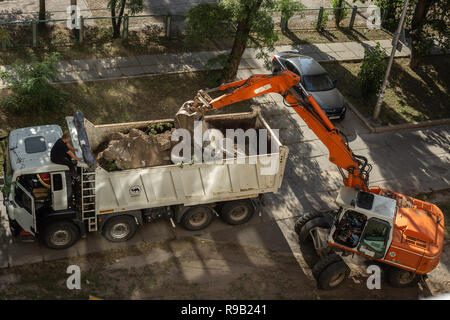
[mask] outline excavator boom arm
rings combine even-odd
[[[220,108],[235,103],[270,93],[277,93],[283,96],[287,104],[294,109],[297,113],[328,149],[330,154],[329,160],[339,168],[346,186],[368,191],[368,174],[370,170],[370,166],[365,158],[360,156],[354,155],[347,143],[344,135],[330,121],[317,103],[312,95],[308,94],[301,85],[299,76],[288,70],[284,70],[279,73],[266,75],[267,74],[253,75],[247,79],[220,85],[219,87],[208,90],[200,90],[194,100],[192,107],[194,109],[210,110]],[[222,91],[232,89],[232,91],[213,99],[208,94],[215,91]],[[293,87],[298,85],[306,98],[306,102]],[[348,174],[346,177],[341,169],[347,170]]]

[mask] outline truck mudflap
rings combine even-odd
[[[83,114],[80,110],[76,110],[73,121],[77,131],[77,135],[79,144],[82,151],[82,155],[85,163],[91,168],[95,168],[96,162],[95,158],[90,147],[88,137],[84,125],[84,118]]]
[[[250,199],[254,207],[256,213],[260,216],[261,216],[263,208],[265,204],[264,199],[264,194],[258,194],[260,195],[256,198],[252,198]]]

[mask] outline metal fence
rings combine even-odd
[[[113,31],[111,19],[116,18],[120,21],[121,31],[120,38],[132,41],[146,42],[155,37],[172,37],[187,34],[187,26],[183,15],[158,14],[154,15],[138,15],[115,17],[108,16],[80,17],[77,29],[68,28],[66,19],[31,20],[11,22],[0,22],[1,48],[38,47],[68,45],[86,43],[91,43],[111,41]],[[366,27],[370,14],[370,7],[363,7],[349,6],[346,2],[343,8],[328,8],[304,9],[298,12],[285,24],[290,31],[319,29],[348,28]],[[281,16],[280,12],[273,12],[273,18],[275,25],[275,29],[280,30],[282,26]]]

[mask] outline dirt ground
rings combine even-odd
[[[427,289],[420,284],[416,287],[407,289],[397,289],[384,285],[381,290],[368,290],[365,285],[365,279],[358,277],[348,280],[344,287],[336,291],[323,291],[317,289],[314,281],[302,271],[294,255],[272,252],[251,247],[243,247],[228,243],[220,243],[192,238],[186,238],[169,242],[133,247],[71,259],[36,264],[0,270],[0,299],[87,299],[92,296],[108,299],[272,299],[412,299],[429,295]],[[69,290],[66,286],[66,268],[74,263],[81,268],[81,290]]]

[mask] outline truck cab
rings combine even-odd
[[[13,234],[23,233],[35,237],[54,237],[50,240],[63,245],[68,239],[64,229],[54,231],[52,235],[49,235],[50,230],[54,229],[54,226],[62,221],[70,221],[76,229],[75,235],[79,235],[83,228],[75,208],[73,193],[72,181],[68,166],[52,163],[50,159],[50,152],[53,145],[62,135],[61,126],[53,125],[40,126],[17,129],[10,132],[7,142],[4,162],[5,184],[3,191],[3,198]]]

